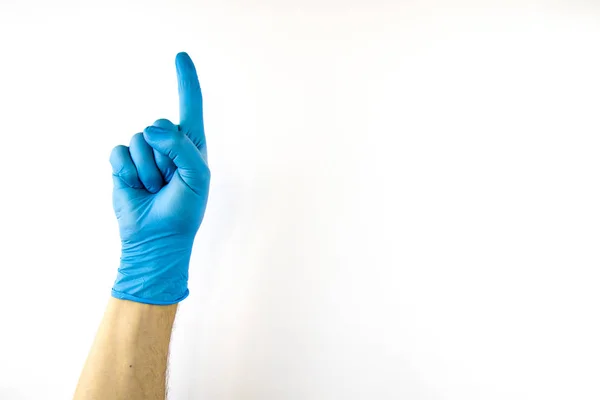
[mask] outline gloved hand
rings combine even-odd
[[[163,305],[178,303],[189,295],[187,284],[189,263],[194,239],[203,218],[209,192],[210,172],[208,167],[202,111],[202,96],[195,68],[192,61],[186,53],[179,53],[176,58],[180,109],[180,125],[175,125],[164,119],[159,120],[131,138],[130,146],[116,146],[111,153],[110,160],[113,171],[113,205],[118,221],[122,246],[121,262],[112,291],[114,297],[143,303]]]

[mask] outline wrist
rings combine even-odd
[[[189,265],[191,254],[191,244],[166,240],[161,240],[160,245],[145,246],[135,245],[123,245],[121,260],[116,280],[112,290],[112,297],[148,304],[165,305],[178,303],[187,297],[189,293],[187,285]]]

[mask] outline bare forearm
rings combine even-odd
[[[111,298],[79,381],[74,398],[76,400],[108,399],[113,400],[164,399],[166,387],[166,372],[169,346],[172,327],[177,308],[177,304],[165,306],[152,305]]]

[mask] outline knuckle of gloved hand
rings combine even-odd
[[[116,176],[117,175],[122,178],[127,182],[130,182],[138,180],[138,177],[137,172],[135,172],[127,168],[121,168],[120,170],[116,172]]]
[[[140,183],[137,174],[128,170],[124,169],[118,173],[113,174],[123,181],[129,187],[138,189],[143,188],[143,184]]]
[[[112,148],[109,158],[109,161],[113,164],[115,164],[118,160],[118,158],[119,154],[123,152],[123,148],[127,148],[126,147],[122,145],[118,145]]]
[[[139,133],[134,134],[131,139],[131,144],[134,145],[135,145],[141,142],[139,141],[145,140],[142,132],[137,132]]]
[[[210,181],[211,177],[211,171],[207,164],[203,164],[200,168],[200,172],[202,179],[203,179],[208,182]]]

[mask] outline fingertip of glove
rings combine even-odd
[[[190,62],[191,64],[191,58],[187,52],[183,51],[178,53],[177,52],[175,59],[176,64],[180,67],[181,63],[187,64],[188,67]]]
[[[149,126],[144,129],[143,133],[152,135],[153,134],[165,134],[169,132],[168,130],[161,127],[153,126]]]
[[[157,119],[152,125],[152,126],[169,130],[177,130],[177,126],[169,120],[167,119]]]

